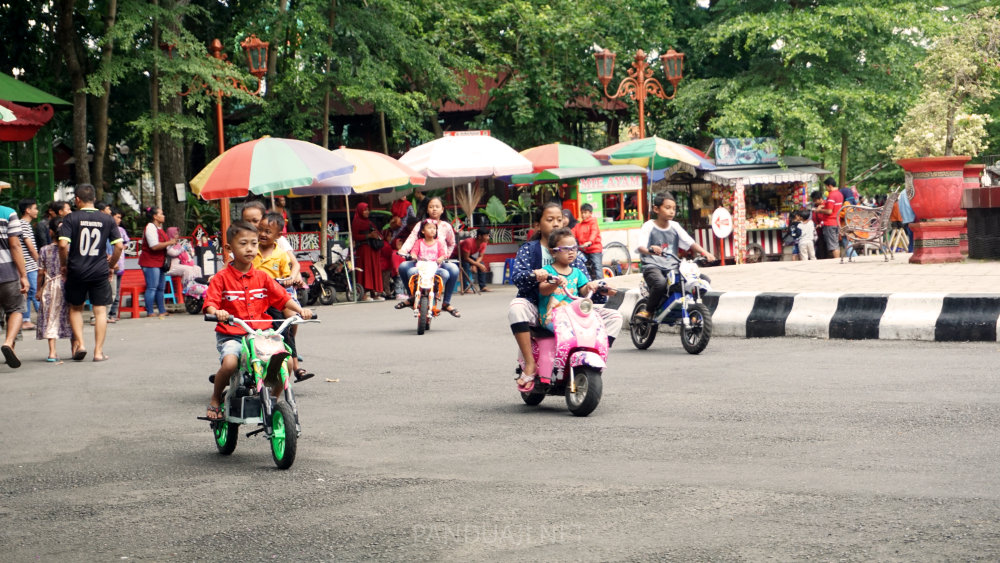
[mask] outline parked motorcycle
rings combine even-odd
[[[192,315],[196,315],[201,313],[204,303],[204,295],[207,290],[211,276],[195,278],[193,282],[184,287],[183,291],[185,310]]]
[[[708,308],[703,302],[704,294],[711,290],[709,279],[700,273],[700,269],[695,261],[680,258],[666,251],[663,256],[670,256],[677,260],[677,267],[669,271],[667,278],[668,287],[665,301],[649,319],[638,318],[637,313],[649,310],[649,291],[644,279],[640,284],[641,299],[637,303],[632,314],[630,324],[631,339],[636,348],[641,350],[649,348],[658,333],[659,324],[674,326],[679,324],[682,345],[689,354],[699,354],[707,347],[712,333],[712,316]]]
[[[331,284],[334,291],[334,302],[338,301],[337,292],[345,292],[347,301],[356,301],[361,297],[352,281],[350,273],[352,267],[349,249],[335,241],[329,244],[327,262],[323,267],[327,280]]]
[[[547,395],[565,396],[568,409],[575,416],[587,416],[597,408],[602,395],[602,375],[606,365],[608,349],[608,339],[603,320],[594,310],[594,304],[590,299],[571,295],[564,287],[559,289],[572,298],[572,303],[556,308],[552,313],[554,317],[554,332],[541,326],[532,328],[532,351],[538,373],[531,392],[521,392],[522,400],[529,406],[539,405]],[[518,376],[523,373],[524,359],[519,352],[518,357],[519,365],[515,371]],[[598,291],[607,292],[607,286],[602,282]],[[549,283],[555,283],[555,278],[550,276]]]

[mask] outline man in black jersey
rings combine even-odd
[[[110,266],[117,262],[123,248],[123,242],[117,226],[111,216],[100,212],[95,208],[96,190],[90,183],[76,186],[75,195],[76,211],[65,217],[59,230],[59,255],[65,282],[65,298],[70,307],[69,318],[76,345],[73,354],[73,361],[81,361],[86,355],[83,337],[83,310],[85,302],[89,299],[95,318],[95,344],[93,361],[97,362],[109,359],[102,351],[107,325],[107,306],[111,304],[112,294],[109,280]],[[105,250],[109,240],[114,248],[110,257]]]

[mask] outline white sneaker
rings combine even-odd
[[[374,299],[375,302],[384,302],[385,300],[385,298],[383,296],[379,295],[380,296],[376,296]]]

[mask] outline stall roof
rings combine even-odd
[[[612,176],[633,174],[646,176],[648,169],[635,165],[604,165],[597,166],[562,168],[554,168],[545,170],[535,174],[513,175],[510,184],[518,185],[556,181],[589,177]]]
[[[776,165],[756,165],[721,167],[715,170],[701,172],[700,177],[708,181],[729,186],[735,185],[737,181],[742,181],[745,185],[798,182],[817,182],[819,176],[830,175],[830,171],[820,167],[818,163],[807,158],[796,156],[783,157],[784,167]]]
[[[18,80],[11,76],[4,73],[0,73],[0,99],[15,102],[20,102],[36,104],[45,104],[72,105],[71,103],[38,89]]]

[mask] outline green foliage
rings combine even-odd
[[[496,225],[505,222],[508,216],[507,211],[503,203],[494,194],[488,201],[485,210],[487,217],[492,225]]]
[[[989,7],[967,16],[949,28],[948,33],[935,39],[925,59],[919,63],[924,85],[919,102],[909,111],[890,149],[896,158],[940,155],[966,154],[976,156],[985,146],[986,126],[991,119],[989,115],[971,113],[974,104],[990,102],[999,91],[997,83],[1000,78],[1000,21],[997,8]]]

